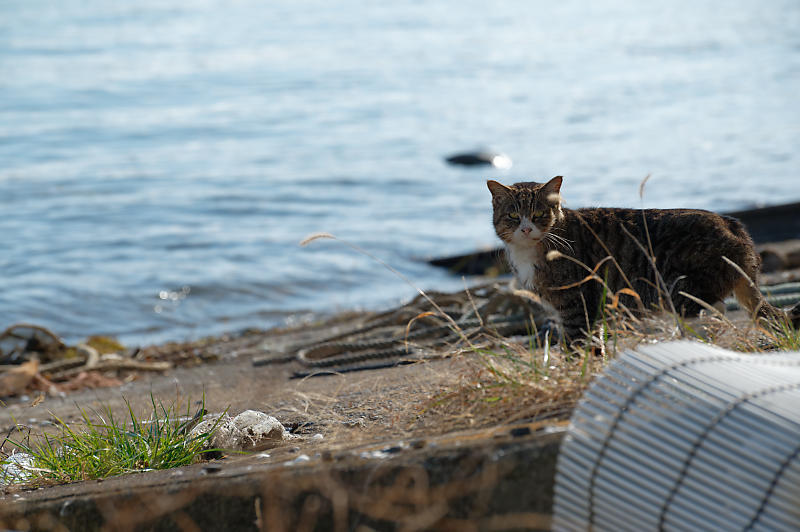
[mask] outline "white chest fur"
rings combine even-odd
[[[542,258],[537,246],[525,246],[521,245],[507,244],[507,254],[510,263],[522,288],[529,290],[534,291],[535,274],[538,266],[541,262]]]

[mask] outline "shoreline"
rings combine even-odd
[[[79,406],[125,413],[128,403],[135,412],[146,408],[152,396],[181,404],[202,397],[209,412],[259,410],[276,416],[295,436],[287,444],[258,453],[202,462],[179,468],[24,490],[6,487],[0,498],[0,525],[11,528],[51,530],[58,525],[91,529],[126,526],[163,527],[192,523],[215,528],[265,526],[292,528],[309,519],[317,523],[332,523],[344,518],[335,501],[343,500],[349,517],[383,531],[430,511],[434,523],[473,524],[512,523],[530,530],[548,530],[551,519],[556,460],[565,425],[584,390],[604,366],[605,355],[591,352],[576,360],[555,351],[550,354],[549,378],[497,388],[497,376],[518,369],[501,359],[488,359],[479,351],[467,351],[412,364],[311,378],[291,379],[297,360],[264,366],[252,364],[267,342],[273,349],[326,338],[363,323],[369,316],[357,312],[301,327],[248,333],[171,347],[180,352],[188,348],[217,356],[113,387],[80,390],[61,397],[48,397],[40,404],[19,401],[0,411],[0,425],[6,430],[12,418],[45,431],[53,414],[71,424],[80,419]],[[740,310],[729,315],[748,335],[753,326]],[[387,506],[391,511],[375,510],[390,500],[417,501],[410,505]],[[308,500],[318,501],[318,509],[308,515]],[[475,508],[474,495],[478,493],[485,503]],[[397,483],[403,479],[417,478],[413,484]],[[651,331],[636,342],[655,337]],[[419,489],[428,495],[419,500]]]
[[[0,429],[12,434],[17,422],[36,432],[52,431],[54,416],[71,424],[81,421],[81,408],[111,412],[124,418],[128,407],[137,412],[146,411],[153,400],[195,405],[200,398],[211,413],[257,410],[276,417],[294,436],[287,444],[248,457],[236,455],[179,468],[31,489],[7,486],[0,497],[0,526],[47,529],[46,523],[97,529],[135,523],[145,527],[174,526],[182,519],[221,527],[264,519],[265,512],[295,526],[304,519],[309,492],[322,504],[312,518],[326,524],[338,520],[334,493],[342,493],[356,518],[383,530],[438,507],[437,518],[459,523],[517,522],[529,529],[548,529],[551,511],[555,461],[564,426],[585,389],[614,354],[645,342],[668,341],[676,335],[674,323],[657,317],[618,341],[593,345],[582,354],[532,346],[519,338],[486,337],[484,342],[459,347],[453,343],[432,350],[432,357],[402,357],[404,362],[350,372],[317,368],[297,379],[304,366],[297,357],[297,346],[324,345],[353,331],[367,331],[378,320],[407,307],[400,330],[425,313],[411,303],[386,312],[344,311],[326,319],[266,330],[248,330],[185,342],[167,342],[129,351],[126,356],[138,363],[154,364],[151,368],[97,365],[105,361],[102,342],[93,344],[99,356],[93,365],[74,374],[85,386],[70,390],[38,389],[24,399],[9,400],[0,412]],[[462,513],[467,500],[457,497],[431,498],[388,513],[374,513],[364,497],[367,491],[379,502],[384,497],[416,497],[415,493],[386,480],[424,474],[425,493],[483,493],[488,502],[476,513]],[[761,335],[743,311],[732,311],[725,320],[697,317],[691,326],[719,345],[761,346]],[[778,282],[800,277],[800,268],[765,273],[763,278]],[[791,243],[774,251],[787,256],[795,249]],[[535,497],[508,497],[509,493],[536,493]],[[268,364],[255,363],[265,356],[271,359]],[[108,344],[105,348],[119,351],[120,345]]]
[[[48,355],[52,360],[41,360],[38,369],[47,379],[55,369],[62,369],[56,359],[74,357],[78,348],[92,348],[92,342],[99,342],[101,350],[93,355],[106,359],[113,355],[115,360],[104,360],[95,368],[83,368],[97,372],[118,370],[118,379],[97,379],[86,381],[85,387],[120,386],[137,374],[164,371],[179,367],[189,367],[217,361],[229,356],[256,356],[290,347],[288,343],[265,350],[262,344],[281,337],[295,337],[295,342],[308,344],[321,341],[332,333],[355,323],[363,323],[386,312],[379,310],[345,310],[336,312],[313,315],[306,313],[292,323],[265,329],[250,328],[192,339],[160,342],[137,346],[121,346],[114,337],[92,336],[69,347],[55,333],[35,324],[15,324],[0,333],[0,341],[15,327],[41,330],[40,339],[50,337],[54,351]],[[800,281],[800,238],[785,241],[757,244],[763,262],[759,285],[769,286]],[[8,393],[0,399],[13,400],[14,395],[32,396],[37,392],[56,394],[63,393],[58,386],[48,390],[48,381],[44,380],[25,392],[27,385],[17,386],[20,392]],[[471,287],[479,287],[487,281],[505,283],[505,274],[496,276],[477,276],[472,278]],[[65,362],[66,372],[78,376],[80,364]],[[4,367],[0,363],[0,377],[3,371],[13,367],[14,362],[9,360]],[[67,386],[64,391],[69,392],[83,387],[79,382],[76,386]],[[0,393],[6,390],[0,378]],[[112,346],[103,352],[102,346]]]

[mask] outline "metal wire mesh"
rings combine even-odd
[[[553,530],[769,530],[800,530],[800,354],[738,354],[698,343],[680,342],[643,347],[619,357],[593,384],[574,413],[558,458],[554,507]]]

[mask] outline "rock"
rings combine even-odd
[[[293,437],[277,419],[262,412],[251,410],[247,410],[232,418],[227,415],[207,417],[190,431],[189,436],[196,437],[213,429],[216,423],[215,432],[206,446],[207,449],[220,449],[230,451],[236,451],[253,452],[273,448],[293,438]]]
[[[784,270],[787,266],[787,261],[783,255],[771,249],[764,249],[760,254],[762,261],[761,271],[765,273],[770,273]]]
[[[243,451],[260,451],[274,447],[289,439],[290,435],[282,424],[277,419],[262,412],[251,410],[246,410],[233,418],[232,423],[237,439],[238,448]]]
[[[32,474],[28,469],[34,467],[34,459],[32,455],[22,452],[18,452],[7,457],[0,466],[0,486],[24,482],[31,478]]]
[[[762,272],[768,273],[796,268],[800,267],[800,240],[795,239],[779,242],[774,242],[760,245],[757,247],[762,259]]]
[[[310,457],[305,454],[301,454],[292,460],[285,463],[285,465],[293,465],[303,463],[310,461]]]
[[[188,433],[187,439],[192,439],[201,437],[202,435],[213,431],[212,435],[203,447],[204,452],[203,456],[208,459],[221,458],[222,454],[217,450],[238,450],[233,448],[232,438],[231,419],[227,414],[206,416],[203,420],[195,425]]]

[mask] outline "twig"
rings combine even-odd
[[[133,370],[140,371],[165,371],[171,369],[174,365],[170,362],[145,362],[127,359],[112,359],[110,360],[101,360],[94,366],[90,368],[82,366],[65,370],[51,375],[52,380],[63,380],[79,374],[85,371]]]

